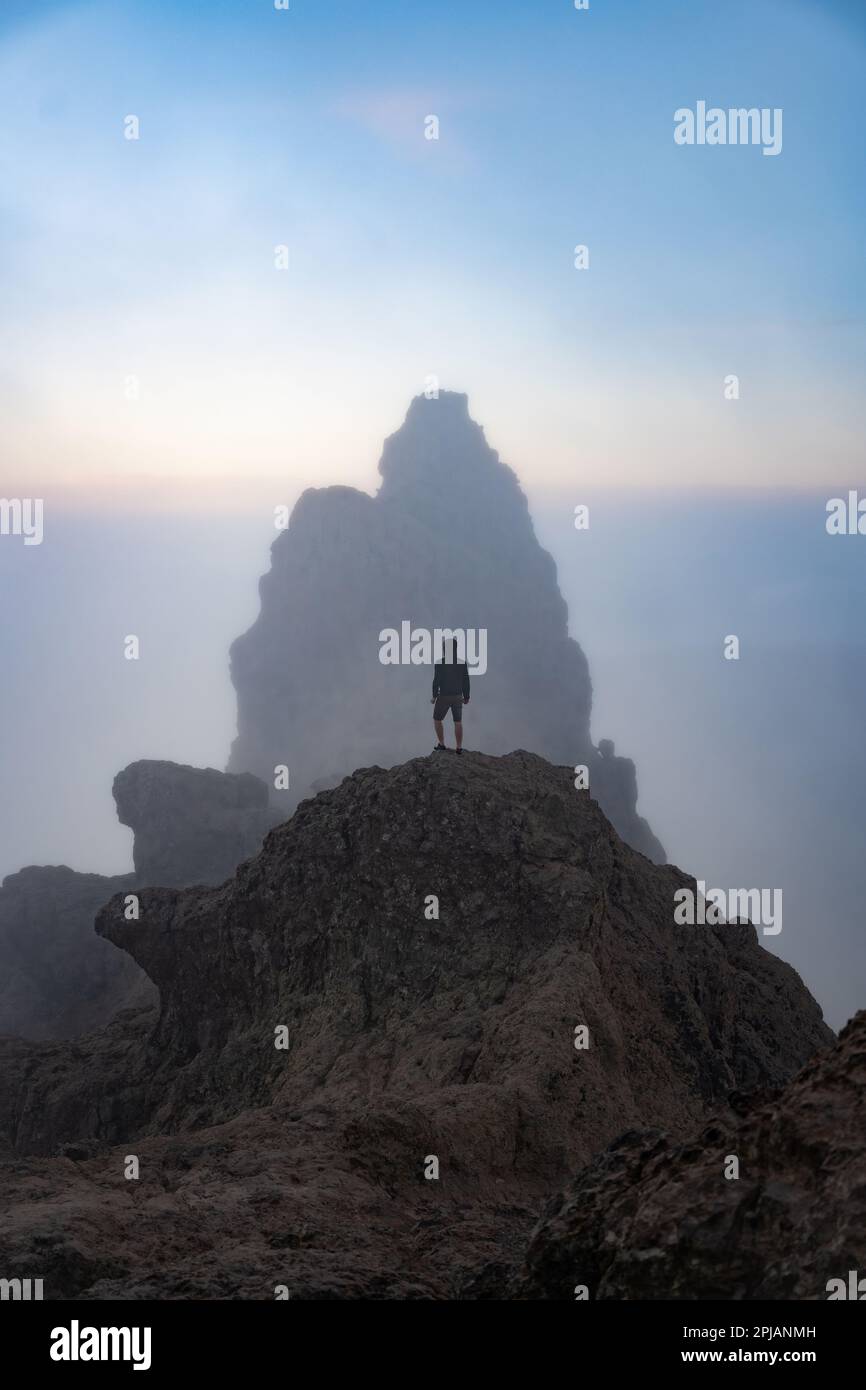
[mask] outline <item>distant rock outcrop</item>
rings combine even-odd
[[[761,948],[753,926],[683,928],[673,923],[674,892],[695,882],[672,866],[658,867],[623,843],[588,793],[574,790],[572,771],[519,751],[506,757],[432,755],[389,770],[367,768],[301,806],[227,882],[213,888],[142,888],[140,920],[125,921],[121,896],[100,910],[97,931],[133,956],[160,989],[159,1020],[131,1012],[72,1048],[55,1043],[0,1042],[0,1145],[17,1155],[3,1166],[11,1215],[0,1236],[0,1268],[23,1277],[38,1264],[48,1297],[272,1297],[275,1284],[287,1283],[294,1297],[474,1297],[518,1268],[541,1201],[624,1130],[657,1125],[682,1139],[735,1089],[781,1084],[833,1037],[792,967]],[[128,1151],[141,1160],[134,1204],[121,1174]]]
[[[116,893],[128,893],[143,885],[216,884],[230,877],[239,862],[257,852],[266,831],[281,818],[278,811],[268,807],[267,787],[251,774],[237,777],[210,769],[197,769],[166,762],[140,761],[130,765],[116,777],[113,788],[119,820],[133,829],[135,874],[111,877],[77,872],[65,866],[30,866],[6,877],[0,889],[0,1032],[31,1038],[70,1038],[101,1026],[119,1009],[155,1003],[157,993],[152,983],[128,955],[94,934],[96,911]]]
[[[130,764],[116,776],[112,789],[120,822],[134,831],[133,859],[137,878],[141,884],[177,886],[220,883],[230,876],[240,862],[257,852],[267,831],[284,816],[269,806],[267,786],[254,775],[230,775],[211,768],[201,769],[166,761],[143,760]]]
[[[593,1161],[564,1193],[551,1200],[529,1246],[525,1275],[511,1287],[512,1297],[573,1300],[575,1285],[585,1285],[590,1299],[609,1300],[824,1300],[841,1286],[848,1292],[850,1270],[866,1276],[866,1114],[866,1012],[859,1012],[843,1031],[835,1047],[820,1054],[780,1092],[732,1097],[733,1105],[687,1142],[655,1131],[628,1132]]]
[[[430,666],[380,663],[380,633],[386,629],[484,629],[487,635],[487,672],[477,676],[466,719],[467,745],[497,755],[524,746],[555,763],[588,768],[590,790],[627,842],[660,863],[665,852],[636,810],[637,786],[633,762],[614,756],[612,743],[602,758],[590,738],[591,686],[586,657],[568,633],[568,611],[558,588],[554,561],[536,540],[526,499],[514,474],[487,444],[482,430],[469,416],[466,395],[441,391],[437,399],[413,399],[402,428],[386,441],[380,464],[382,484],[375,498],[347,486],[306,491],[298,501],[288,527],[272,545],[272,569],[260,581],[261,612],[251,629],[231,646],[231,672],[238,696],[238,733],[228,765],[233,772],[252,771],[271,783],[276,764],[290,767],[292,806],[317,786],[368,764],[392,765],[423,752],[432,736],[428,698],[432,676]]]
[[[0,889],[0,1033],[39,1039],[72,1037],[101,1026],[116,1009],[155,1001],[155,988],[131,958],[94,934],[96,911],[114,894],[131,891],[136,881],[134,874],[110,877],[77,872],[66,866],[31,866],[6,877]]]

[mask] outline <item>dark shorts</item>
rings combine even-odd
[[[459,696],[438,695],[434,704],[433,715],[434,720],[440,721],[444,719],[450,707],[454,723],[462,722],[463,698]]]

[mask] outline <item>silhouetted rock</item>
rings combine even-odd
[[[584,1169],[567,1191],[553,1199],[533,1236],[523,1278],[511,1289],[518,1297],[573,1300],[575,1285],[586,1285],[591,1299],[664,1299],[811,1300],[828,1298],[828,1280],[841,1279],[847,1285],[851,1269],[866,1275],[866,1155],[863,1102],[866,1091],[866,1012],[859,1012],[843,1031],[834,1047],[815,1058],[780,1092],[734,1097],[732,1106],[686,1143],[656,1131],[628,1132]],[[739,1161],[739,1177],[725,1177],[732,1156]]]
[[[261,612],[251,629],[231,646],[231,672],[238,695],[238,732],[229,763],[231,771],[253,771],[270,782],[275,764],[291,768],[291,806],[322,782],[368,764],[394,765],[425,750],[431,737],[430,666],[381,664],[380,632],[410,623],[413,629],[485,629],[488,670],[475,678],[466,724],[467,745],[497,755],[525,746],[557,764],[588,767],[591,791],[625,840],[660,863],[665,851],[636,811],[637,789],[634,766],[628,759],[599,755],[590,738],[591,686],[586,657],[568,633],[568,610],[558,588],[554,561],[536,540],[526,500],[516,478],[485,441],[483,430],[470,419],[466,395],[442,391],[437,400],[413,399],[402,428],[386,441],[379,467],[383,482],[375,498],[346,486],[306,491],[295,506],[288,528],[273,542],[271,571],[260,580]]]
[[[658,867],[623,843],[588,794],[574,790],[572,772],[520,751],[507,757],[432,755],[389,770],[368,768],[300,806],[291,820],[268,833],[260,853],[218,888],[142,888],[140,921],[126,922],[120,896],[101,909],[97,930],[133,956],[161,990],[159,1021],[132,1012],[77,1044],[0,1042],[0,1124],[11,1215],[0,1241],[0,1266],[24,1277],[39,1258],[48,1297],[270,1297],[281,1282],[298,1298],[487,1297],[520,1262],[542,1200],[625,1129],[658,1125],[684,1137],[732,1090],[783,1082],[832,1036],[794,970],[761,947],[751,926],[685,928],[673,924],[674,891],[694,883],[673,866]],[[122,1171],[127,1152],[141,1160],[133,1204]],[[575,1048],[575,1028],[589,1026],[589,1049]],[[423,1176],[432,1157],[439,1159],[438,1181]],[[288,1028],[288,1050],[274,1047],[280,1027]]]
[[[231,775],[209,768],[201,769],[165,761],[142,760],[129,765],[115,777],[112,789],[120,822],[134,831],[134,866],[139,883],[165,885],[218,884],[231,875],[239,863],[258,851],[265,833],[283,817],[268,805],[268,786],[251,774]]]
[[[217,884],[231,875],[239,862],[257,852],[266,831],[280,819],[279,812],[268,807],[267,787],[251,774],[237,777],[213,770],[179,766],[169,762],[139,761],[130,765],[115,778],[114,793],[120,821],[133,829],[135,874],[110,877],[77,872],[67,867],[31,866],[7,877],[0,888],[0,1032],[31,1038],[68,1038],[101,1026],[119,1009],[156,1003],[156,989],[131,958],[94,934],[95,912],[117,892],[128,893],[141,884]]]
[[[34,1038],[70,1037],[100,1027],[115,1009],[155,1001],[155,988],[131,958],[94,934],[94,920],[98,909],[116,893],[132,891],[135,875],[105,876],[77,872],[65,866],[47,867],[30,866],[6,877],[0,889],[0,1032]]]

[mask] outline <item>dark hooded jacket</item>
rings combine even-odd
[[[432,696],[459,697],[468,700],[470,696],[470,680],[467,665],[456,660],[456,642],[451,642],[443,654],[443,659],[435,664],[432,691]]]

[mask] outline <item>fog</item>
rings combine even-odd
[[[590,502],[590,530],[575,532],[569,506],[542,506],[535,511],[538,536],[556,557],[573,632],[587,651],[594,684],[593,739],[608,736],[638,764],[639,810],[648,818],[672,861],[713,887],[781,887],[784,905],[784,931],[762,943],[795,965],[824,1008],[829,1022],[837,1027],[864,1003],[866,972],[862,910],[866,889],[863,831],[866,818],[866,742],[861,715],[866,668],[864,637],[866,586],[861,537],[826,535],[825,497],[706,497],[663,501],[640,496],[591,499],[582,492],[572,502]],[[730,633],[740,637],[740,660],[724,660],[723,641]]]
[[[593,738],[609,738],[638,765],[639,805],[673,861],[711,886],[783,889],[784,931],[763,943],[798,969],[836,1027],[865,1001],[866,965],[860,916],[866,883],[862,838],[866,752],[861,713],[866,665],[863,624],[866,595],[862,538],[825,534],[825,498],[789,495],[535,494],[528,488],[538,537],[555,557],[573,634],[588,655],[594,688]],[[224,768],[235,729],[235,701],[228,675],[228,647],[258,613],[257,583],[275,535],[271,513],[258,508],[170,517],[150,513],[46,514],[46,541],[36,548],[8,536],[0,542],[4,669],[0,714],[4,787],[0,815],[0,875],[35,862],[114,874],[131,869],[131,832],[116,822],[110,784],[118,769],[140,757]],[[428,672],[418,672],[418,754],[431,748]],[[579,502],[590,505],[590,529],[575,531],[572,512]],[[125,661],[122,641],[130,633],[141,640],[140,661]],[[725,660],[722,643],[732,633],[740,639],[740,660]],[[473,686],[473,708],[483,700],[483,676]],[[471,713],[467,712],[466,742],[473,746]]]

